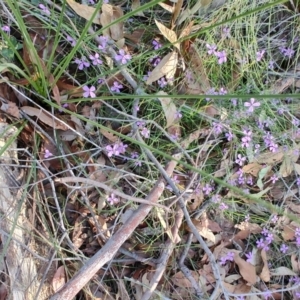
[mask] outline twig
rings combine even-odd
[[[64,183],[70,182],[74,182],[78,183],[78,182],[87,184],[91,186],[95,186],[103,189],[127,200],[129,200],[150,205],[159,207],[169,211],[170,209],[163,205],[156,203],[152,203],[151,201],[140,198],[135,197],[125,194],[124,193],[117,190],[97,181],[92,180],[87,178],[77,177],[66,177],[62,178],[58,178],[54,180],[55,182]],[[83,187],[78,187],[81,188]]]
[[[102,266],[112,259],[113,257],[118,251],[121,246],[129,237],[138,225],[143,221],[150,211],[152,207],[152,205],[142,204],[131,217],[107,242],[95,255],[88,260],[86,262],[76,275],[71,279],[56,293],[49,300],[60,300],[58,299],[70,300],[84,287],[99,270]],[[165,188],[165,183],[163,178],[160,178],[152,189],[148,196],[146,198],[149,204],[157,202]],[[167,164],[165,172],[170,176],[173,172],[177,164],[174,160]]]
[[[173,239],[173,241],[170,237],[166,245],[160,258],[160,261],[151,280],[149,284],[149,288],[144,294],[141,299],[142,300],[149,300],[155,290],[161,278],[164,273],[167,266],[167,263],[173,251],[176,244],[179,240],[178,235],[178,231],[182,223],[183,218],[183,214],[180,208],[178,207],[177,206],[176,213],[176,217],[174,226],[173,226],[171,231]]]

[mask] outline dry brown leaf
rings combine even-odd
[[[237,233],[234,237],[235,242],[236,241],[246,239],[251,234],[250,230],[241,230],[241,231]]]
[[[290,157],[285,156],[279,170],[279,175],[282,177],[286,177],[290,175],[293,172],[294,168],[294,164],[290,158]]]
[[[166,128],[167,128],[174,124],[176,120],[176,113],[177,109],[172,98],[161,98],[158,96],[163,95],[168,95],[167,93],[163,91],[159,91],[157,94],[158,98],[160,101],[167,121]]]
[[[182,287],[187,288],[192,287],[191,283],[181,271],[180,271],[176,273],[171,277],[171,281],[176,285],[180,287]],[[194,271],[191,271],[191,274],[196,280],[197,283],[199,279],[199,275],[198,272]]]
[[[139,8],[140,8],[141,5],[140,0],[133,0],[131,6],[131,10],[134,11]],[[138,16],[142,16],[143,18],[144,14],[142,11],[141,11],[137,12],[133,15]]]
[[[226,175],[229,169],[229,168],[231,161],[228,159],[222,159],[220,167],[221,168],[214,173],[214,177],[222,177]]]
[[[56,271],[52,280],[52,284],[54,292],[56,292],[66,283],[65,270],[63,265],[56,270]]]
[[[183,0],[177,0],[177,2],[176,2],[172,16],[172,27],[174,27],[174,25],[181,11],[181,9],[183,4]]]
[[[159,5],[172,14],[175,8],[175,7],[162,2],[161,2],[157,4],[159,4]]]
[[[272,270],[270,274],[273,276],[297,276],[297,274],[293,271],[286,267],[282,266],[277,268],[276,268]]]
[[[178,55],[176,51],[173,51],[165,56],[150,74],[146,82],[147,86],[148,85],[159,79],[164,76],[168,79],[169,79],[173,78],[176,71],[178,59]]]
[[[287,224],[283,225],[283,232],[281,233],[284,240],[285,241],[293,240],[295,237],[295,231],[296,227],[290,225],[290,224]]]
[[[255,161],[260,164],[275,165],[282,161],[286,152],[284,148],[283,147],[279,147],[277,152],[267,152],[259,154],[258,156],[254,158]]]
[[[109,26],[110,24],[118,19],[123,16],[123,11],[120,6],[115,6],[108,4],[103,4],[102,7],[102,12],[100,16],[100,21],[102,26],[104,27],[108,26],[110,27],[108,28],[103,30],[104,35],[106,35],[110,36],[113,40],[118,41],[124,38],[124,22],[119,22],[110,26]]]
[[[60,93],[58,87],[55,83],[54,76],[51,74],[49,74],[48,78],[50,85],[52,89],[53,94],[53,98],[60,107],[61,105],[61,100]]]
[[[114,133],[110,131],[112,130],[108,130],[111,128],[110,125],[106,125],[107,129],[102,129],[102,128],[99,130],[101,134],[107,138],[107,139],[113,143],[116,143],[119,139],[119,137],[115,135],[114,134]]]
[[[254,162],[244,166],[242,169],[244,173],[253,175],[253,176],[257,177],[258,175],[258,174],[263,167],[263,166],[259,164]]]
[[[294,212],[300,214],[300,205],[298,205],[290,201],[288,201],[287,205],[289,209],[290,209]]]
[[[251,264],[246,261],[239,256],[238,251],[234,251],[235,253],[234,258],[234,262],[238,265],[240,274],[241,274],[244,280],[253,285],[254,284],[256,283],[256,274],[255,267]]]
[[[46,112],[41,109],[36,108],[28,106],[24,106],[20,108],[22,111],[30,116],[35,116],[39,119],[44,123],[54,128],[54,129],[58,129],[67,130],[68,128],[67,126],[58,120],[53,118],[50,114]]]
[[[9,114],[10,115],[19,119],[20,117],[20,113],[19,109],[16,105],[16,104],[10,101],[6,101],[9,103],[2,103],[1,110]]]
[[[90,6],[85,5],[81,4],[78,3],[73,0],[67,0],[67,2],[76,13],[80,16],[88,21],[91,20],[92,15],[95,13],[96,10],[97,9]],[[94,19],[93,18],[93,23],[100,25],[101,25],[99,18],[99,13],[96,13]]]
[[[255,223],[243,222],[240,224],[238,224],[233,227],[240,229],[241,230],[248,230],[253,234],[257,234],[261,233],[262,229],[259,225]]]
[[[298,257],[298,255],[293,253],[291,256],[291,260],[292,270],[298,274],[299,274],[300,268],[300,263]]]
[[[259,276],[264,282],[269,282],[270,280],[270,271],[268,266],[267,255],[265,250],[263,248],[260,252],[263,264],[263,267],[261,273],[260,272]],[[256,253],[259,254],[259,252]]]

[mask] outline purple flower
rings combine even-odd
[[[78,65],[78,69],[81,70],[85,69],[83,68],[88,68],[90,66],[90,62],[86,61],[86,59],[84,56],[82,59],[78,59],[78,58],[75,59],[75,63]]]
[[[120,49],[119,52],[120,53],[115,56],[115,60],[121,63],[121,64],[125,64],[132,58],[131,55],[124,53],[126,52],[122,49]]]
[[[227,133],[225,133],[225,135],[227,139],[227,141],[231,141],[234,137],[234,136],[230,131]]]
[[[54,156],[53,155],[48,149],[45,149],[45,151],[44,158],[47,159],[50,157]]]
[[[281,47],[279,48],[282,54],[287,57],[290,58],[294,55],[295,51],[293,50],[294,49]]]
[[[272,175],[270,179],[273,184],[277,181],[278,181],[279,177],[278,179],[278,175],[277,177],[274,173],[274,175]]]
[[[245,102],[244,105],[246,107],[248,107],[248,112],[252,113],[253,112],[255,108],[260,106],[260,104],[261,103],[257,102],[256,101],[253,97],[252,99],[251,97],[250,102]]]
[[[120,89],[124,88],[123,87],[123,85],[118,83],[119,82],[115,81],[114,82],[112,87],[110,87],[111,92],[120,93]]]
[[[245,255],[247,259],[246,261],[250,263],[251,263],[251,262],[253,259],[253,254],[251,251],[247,253],[245,253]]]
[[[107,198],[107,203],[108,201],[110,205],[112,205],[116,204],[120,201],[118,197],[117,198],[113,192],[112,194],[110,194]]]
[[[262,235],[267,236],[269,234],[269,230],[268,229],[264,227],[261,233]]]
[[[202,189],[205,195],[209,195],[213,190],[213,187],[209,184],[207,183]]]
[[[274,237],[272,233],[269,233],[266,238],[266,240],[267,244],[271,244],[274,239]]]
[[[76,40],[71,37],[72,36],[67,35],[67,41],[70,42],[70,43],[73,48],[76,44]]]
[[[154,45],[154,50],[157,50],[161,48],[162,46],[160,43],[155,40],[153,40],[152,43],[153,47]]]
[[[228,205],[227,205],[223,202],[221,202],[219,206],[219,209],[222,211],[227,210],[229,208]]]
[[[300,185],[300,178],[299,176],[296,180],[296,183],[299,187]]]
[[[11,32],[10,31],[10,27],[7,25],[5,25],[1,27],[1,30],[7,33]]]
[[[89,57],[91,60],[94,66],[95,65],[101,65],[103,63],[101,59],[98,57],[100,57],[98,53],[95,53],[94,57],[93,55],[89,55],[91,56]]]
[[[217,46],[215,45],[206,44],[206,49],[207,47],[208,51],[207,53],[210,55],[214,54],[215,56],[216,54],[216,52]]]
[[[257,62],[261,61],[264,55],[265,51],[266,50],[263,50],[256,52],[256,60]]]
[[[176,119],[181,119],[182,117],[182,115],[180,111],[176,111],[175,116]]]
[[[145,126],[140,132],[142,136],[146,137],[144,138],[149,138],[150,136],[150,132]]]
[[[223,127],[221,123],[213,122],[213,130],[215,135],[218,135],[222,133],[223,129]]]
[[[45,5],[41,4],[38,5],[38,6],[42,11],[42,13],[49,16],[51,14],[49,10]]]
[[[275,214],[276,215],[272,216],[271,221],[271,223],[276,224],[278,220],[278,216]]]
[[[126,152],[126,147],[127,149],[128,145],[121,143],[123,142],[118,142],[113,145],[109,145],[105,147],[105,148],[107,152],[107,156],[110,157],[114,155],[118,155],[123,154]]]
[[[287,245],[283,244],[282,244],[280,248],[280,250],[284,255],[286,253],[289,248]]]
[[[261,238],[260,240],[256,241],[256,244],[258,248],[264,248],[265,247],[265,243],[263,239]]]
[[[244,130],[243,132],[245,136],[241,139],[242,141],[242,147],[244,147],[248,148],[252,138],[251,135],[252,137],[252,133],[249,129],[248,131]]]
[[[98,45],[98,49],[104,52],[105,52],[107,47],[108,37],[104,36],[99,36]]]
[[[149,60],[152,64],[155,68],[160,62],[162,60],[157,56],[156,56],[153,58],[149,59]]]
[[[246,157],[242,157],[241,153],[240,155],[239,153],[235,162],[241,166],[243,166],[246,160]]]
[[[272,70],[274,69],[274,67],[275,61],[271,60],[270,60],[268,64],[268,68]]]
[[[94,86],[92,86],[89,88],[88,86],[84,86],[83,89],[84,90],[83,97],[87,98],[91,97],[89,98],[95,98],[96,96],[96,94],[94,93],[96,89]]]
[[[162,79],[158,79],[158,81],[157,81],[159,86],[162,88],[165,88],[163,87],[167,86],[168,82],[166,81],[164,77],[160,78]]]
[[[221,88],[219,91],[219,95],[226,95],[228,93],[226,89],[222,87]]]
[[[218,63],[221,64],[225,63],[227,61],[226,52],[224,49],[223,51],[217,52],[215,54],[218,58]]]
[[[213,203],[220,203],[221,199],[221,196],[218,194],[216,194],[212,196],[211,199]]]
[[[226,255],[222,257],[221,258],[221,265],[226,265],[224,264],[228,261],[233,261],[234,259],[234,253],[232,252],[228,252],[227,255]]]

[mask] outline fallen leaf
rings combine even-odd
[[[108,4],[103,4],[102,7],[102,12],[100,16],[100,21],[102,26],[105,27],[109,26],[109,27],[103,30],[104,35],[106,35],[110,36],[113,40],[118,41],[124,38],[124,22],[119,22],[115,24],[111,25],[110,24],[114,22],[118,19],[123,16],[123,11],[120,6],[115,6]]]
[[[297,273],[296,273],[288,268],[283,266],[276,268],[272,270],[270,274],[273,276],[297,276]]]
[[[300,263],[298,257],[298,255],[293,253],[291,256],[291,260],[292,270],[298,274],[300,270]]]
[[[52,284],[54,292],[56,292],[66,283],[65,270],[63,265],[56,270],[56,271],[54,275],[52,280]]]
[[[184,287],[187,288],[192,287],[191,283],[184,274],[180,271],[176,273],[171,277],[171,281],[176,285],[180,287]],[[199,276],[198,272],[194,271],[191,271],[191,276],[195,278],[196,280],[196,282],[198,282]]]
[[[294,203],[289,201],[287,204],[288,208],[292,210],[294,212],[300,214],[300,205],[298,205]]]
[[[255,284],[257,279],[256,274],[255,267],[251,264],[246,261],[239,256],[238,251],[234,251],[235,253],[234,258],[234,262],[238,265],[240,274],[241,274],[244,280],[253,285]]]
[[[172,98],[161,98],[158,96],[163,95],[168,95],[167,93],[163,91],[159,91],[157,94],[163,109],[166,119],[167,122],[166,127],[167,128],[174,124],[176,120],[176,115],[177,109]]]
[[[20,117],[20,113],[19,109],[16,104],[10,101],[7,101],[7,103],[2,103],[1,110],[9,114],[10,115],[19,119]]]
[[[266,167],[261,169],[258,174],[257,186],[262,190],[264,185],[263,181],[262,181],[269,172],[271,169],[271,167],[269,166]]]
[[[257,234],[261,233],[262,229],[259,225],[255,223],[245,222],[241,222],[241,224],[237,224],[233,227],[240,229],[241,230],[248,230],[253,234]]]
[[[296,227],[294,227],[289,224],[285,224],[284,226],[283,224],[283,232],[281,233],[284,240],[285,241],[293,240],[295,237],[295,231]]]
[[[181,11],[182,6],[183,4],[183,0],[177,0],[177,2],[175,4],[174,10],[172,16],[172,27],[173,27]]]
[[[68,128],[67,126],[58,120],[53,118],[53,116],[45,111],[44,110],[28,106],[24,106],[20,108],[23,112],[30,116],[35,116],[39,119],[44,123],[54,128],[54,129],[58,129],[67,130]]]
[[[171,13],[173,13],[175,8],[173,8],[175,7],[162,2],[157,3],[166,10]]]
[[[140,8],[141,5],[140,0],[133,0],[131,6],[131,10],[134,11]],[[140,12],[135,12],[135,14],[133,15],[138,16],[142,16],[143,18],[144,14],[142,11],[138,11]]]
[[[285,156],[279,170],[279,175],[284,178],[288,176],[293,172],[294,168],[294,164],[289,156]]]
[[[81,17],[87,20],[87,21],[91,20],[93,14],[94,14],[96,10],[97,9],[90,6],[85,5],[81,4],[78,3],[73,0],[67,0],[67,2],[76,13]],[[94,18],[93,19],[93,23],[96,24],[101,25],[99,18],[99,13],[96,13]]]
[[[270,271],[268,266],[267,255],[265,250],[263,248],[260,252],[263,264],[263,267],[261,273],[259,275],[260,279],[264,281],[265,282],[269,282],[270,280]],[[258,251],[257,253],[259,253]]]
[[[249,164],[244,166],[242,169],[244,173],[253,175],[253,176],[257,177],[260,171],[262,170],[263,166],[257,163],[251,163]]]
[[[173,51],[165,56],[150,74],[146,82],[147,86],[148,85],[159,79],[164,76],[168,79],[169,79],[173,78],[176,71],[178,58],[178,55],[176,51]]]

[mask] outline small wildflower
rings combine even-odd
[[[218,58],[218,63],[221,64],[225,63],[227,61],[226,52],[224,49],[223,51],[217,52],[215,54]]]
[[[268,64],[268,68],[272,70],[274,69],[274,67],[275,61],[271,60],[270,60]]]
[[[274,214],[276,215],[273,215],[271,219],[271,223],[276,224],[278,220],[278,215]]]
[[[146,137],[144,138],[149,138],[150,136],[150,132],[145,126],[140,132],[142,136]]]
[[[213,125],[213,131],[215,135],[218,135],[222,133],[223,129],[223,127],[221,123],[214,122],[212,123]]]
[[[270,179],[273,184],[277,181],[278,181],[279,177],[278,179],[278,175],[277,177],[274,173],[274,175],[272,175]]]
[[[269,234],[269,230],[268,229],[264,227],[261,233],[262,235],[267,236]]]
[[[263,239],[261,238],[260,240],[256,241],[256,244],[258,248],[264,248],[265,247],[265,243]]]
[[[84,90],[83,97],[87,98],[91,97],[89,98],[95,98],[96,96],[95,92],[96,88],[93,86],[92,86],[89,88],[88,86],[84,86],[83,89]]]
[[[104,52],[105,52],[107,47],[108,37],[104,36],[99,36],[98,43],[98,49]]]
[[[261,61],[264,55],[265,51],[266,50],[263,50],[256,52],[256,60],[257,62]]]
[[[117,143],[113,144],[115,145],[109,145],[105,147],[106,151],[107,151],[107,155],[108,157],[112,157],[113,155],[117,155],[124,154],[126,151],[126,147],[127,149],[128,145],[124,144],[121,142]]]
[[[182,113],[180,111],[176,111],[175,114],[175,118],[177,119],[181,119],[182,117]]]
[[[242,141],[242,147],[248,148],[252,139],[252,133],[249,129],[248,131],[244,130],[243,132],[245,136],[241,139]]]
[[[230,34],[230,28],[226,27],[225,26],[222,30],[222,33],[225,38],[228,37],[232,36]]]
[[[235,162],[241,166],[243,166],[246,160],[246,157],[244,157],[240,154],[239,153]]]
[[[121,63],[122,64],[126,64],[130,59],[131,61],[131,55],[127,54],[126,53],[123,49],[120,49],[119,52],[120,53],[115,56],[115,60]]]
[[[221,196],[218,194],[216,194],[212,196],[211,199],[213,203],[219,203],[221,200]]]
[[[86,58],[85,57],[81,59],[76,58],[75,61],[75,62],[78,66],[79,71],[80,70],[84,70],[82,69],[87,68],[91,65],[90,64],[87,60],[86,62]]]
[[[280,248],[280,250],[284,255],[286,253],[289,248],[287,245],[283,244],[282,244]]]
[[[227,205],[223,202],[221,202],[219,206],[219,209],[222,211],[227,210],[229,208],[228,205]]]
[[[152,64],[155,68],[160,62],[161,60],[162,59],[157,56],[154,57],[148,60],[152,63]]]
[[[213,187],[209,184],[207,183],[202,189],[205,195],[209,195],[213,190]]]
[[[53,155],[48,149],[45,149],[45,151],[44,158],[47,159],[50,157],[54,156]]]
[[[1,30],[7,33],[11,32],[10,31],[10,27],[7,25],[5,25],[1,27]]]
[[[234,253],[232,252],[228,252],[227,255],[226,255],[222,257],[221,258],[221,265],[226,265],[224,264],[228,261],[233,261],[234,259]]]
[[[233,140],[234,136],[230,131],[227,133],[225,133],[225,137],[227,138],[227,141],[229,141]]]
[[[94,66],[95,65],[101,65],[103,63],[101,59],[98,57],[100,57],[98,53],[95,53],[95,55],[90,55],[90,57],[89,57],[91,60]]]
[[[226,89],[223,87],[221,87],[219,91],[219,95],[226,95],[228,93]]]
[[[105,79],[101,78],[99,79],[98,80],[98,84],[103,85],[101,84],[105,83]]]
[[[152,43],[153,47],[154,45],[154,50],[157,50],[161,48],[162,46],[160,43],[155,40],[153,40]]]
[[[118,83],[119,82],[115,81],[114,82],[112,87],[110,87],[111,92],[120,93],[120,89],[124,88],[123,87],[123,85]]]
[[[261,103],[257,102],[256,101],[253,97],[252,99],[251,97],[250,102],[245,102],[244,105],[246,107],[248,107],[248,112],[252,113],[253,112],[255,108],[260,106],[260,104]]]
[[[72,36],[67,35],[67,41],[70,42],[70,43],[73,48],[76,44],[76,40],[71,37]]]
[[[247,253],[245,253],[245,255],[247,259],[246,261],[250,263],[252,262],[253,258],[253,254],[251,251]]]
[[[164,77],[163,77],[157,81],[159,86],[162,88],[165,88],[163,87],[167,86],[168,82],[166,81]]]
[[[274,235],[271,233],[269,233],[266,238],[266,242],[269,244],[271,244],[274,239]]]
[[[38,5],[38,6],[42,11],[43,14],[50,16],[50,14],[51,14],[49,10],[45,5],[41,4]]]
[[[116,204],[120,201],[118,197],[117,198],[113,192],[112,194],[110,194],[107,198],[107,202],[111,205],[112,205]]]
[[[215,56],[216,54],[216,52],[217,46],[215,45],[206,44],[206,49],[207,47],[208,51],[207,53],[210,55],[214,54]]]

